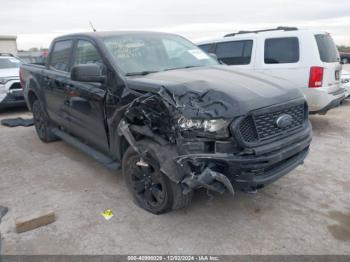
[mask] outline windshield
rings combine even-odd
[[[105,38],[104,42],[107,48],[114,57],[117,64],[126,75],[141,74],[183,68],[215,65],[219,63],[209,56],[195,45],[180,36],[161,34],[142,34],[138,35],[124,35]]]
[[[8,57],[10,58],[5,57],[7,58],[0,58],[0,69],[17,68],[21,67],[20,66],[20,61],[17,59],[13,57]]]
[[[320,55],[321,61],[327,63],[338,62],[339,60],[338,52],[335,44],[331,36],[327,34],[319,34],[315,36],[318,47]]]

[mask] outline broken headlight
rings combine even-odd
[[[224,137],[228,137],[229,135],[229,131],[228,127],[230,122],[229,120],[221,119],[189,119],[184,117],[182,117],[178,119],[178,124],[181,130],[191,130],[199,132],[208,133],[210,133],[216,136]]]

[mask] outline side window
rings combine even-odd
[[[226,64],[231,65],[245,65],[250,64],[252,51],[253,41],[251,40],[241,40],[243,41],[238,41],[226,42],[218,43],[216,47],[216,54],[219,60]]]
[[[55,43],[51,54],[50,63],[50,67],[51,67],[57,70],[68,72],[69,70],[69,64],[72,47],[72,40],[65,40],[63,41],[59,41]]]
[[[265,40],[265,45],[264,58],[265,64],[270,64],[291,63],[295,63],[299,61],[299,42],[297,37],[288,37],[284,38],[274,38]]]
[[[202,49],[204,52],[209,53],[210,53],[210,52],[212,48],[213,44],[205,44],[197,46]]]
[[[84,64],[95,63],[100,65],[104,65],[102,59],[94,45],[91,42],[83,40],[79,40],[77,46],[75,54],[74,62],[74,66],[76,64]]]

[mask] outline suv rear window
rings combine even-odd
[[[243,65],[250,64],[252,51],[253,41],[251,40],[244,40],[240,41],[236,41],[217,43],[216,48],[216,52],[215,52],[218,58],[218,60],[228,65]]]
[[[337,62],[339,61],[337,49],[335,44],[331,36],[327,34],[319,34],[315,36],[318,47],[319,52],[321,61],[326,63]]]
[[[299,61],[299,42],[297,37],[288,37],[284,38],[273,38],[265,40],[265,45],[264,58],[265,64],[270,64],[291,63],[295,63]]]
[[[69,68],[70,55],[72,47],[72,40],[66,40],[62,41],[59,41],[55,43],[51,54],[50,66],[57,70],[64,71],[68,72],[69,70],[68,66]]]

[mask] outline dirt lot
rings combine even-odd
[[[228,194],[208,197],[205,191],[200,191],[195,195],[193,203],[189,208],[160,216],[155,216],[145,212],[133,204],[124,184],[121,174],[109,171],[83,154],[62,142],[47,144],[40,142],[33,127],[11,128],[0,126],[0,205],[9,207],[10,211],[4,218],[0,226],[2,237],[2,253],[7,254],[164,254],[170,253],[196,254],[350,254],[350,121],[350,101],[346,101],[343,106],[331,111],[325,116],[311,116],[314,132],[314,137],[310,154],[303,165],[273,184],[254,195],[239,193],[233,198]],[[47,209],[53,209],[57,215],[57,222],[29,232],[17,234],[14,228],[14,219],[19,216]],[[19,115],[30,116],[24,109],[0,113],[1,119]],[[114,217],[107,222],[99,213],[110,207],[114,213]]]

